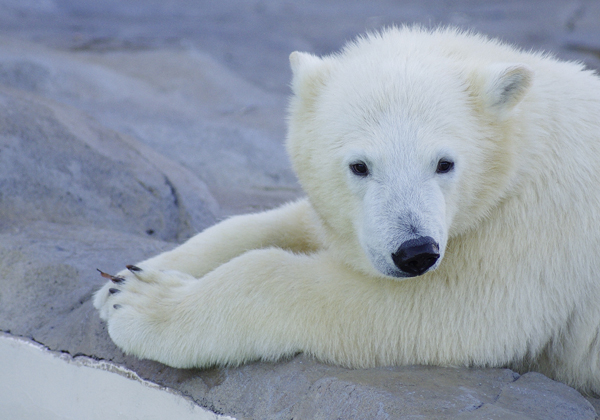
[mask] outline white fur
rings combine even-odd
[[[234,217],[203,232],[180,247],[139,264],[143,271],[120,273],[127,280],[119,285],[108,283],[94,299],[115,343],[129,353],[179,367],[237,364],[255,359],[274,360],[303,350],[324,361],[355,367],[406,364],[509,366],[520,370],[535,369],[585,391],[600,392],[600,118],[600,79],[577,64],[560,62],[547,56],[522,52],[483,37],[450,30],[429,31],[403,27],[369,35],[349,45],[339,54],[321,58],[294,52],[290,58],[294,74],[287,148],[308,198],[265,213]],[[427,235],[439,242],[440,258],[424,275],[405,279],[390,257],[403,241]],[[355,176],[348,167],[357,160],[366,163],[370,171],[367,177]],[[443,158],[456,163],[450,173],[436,173],[437,162]],[[110,287],[121,289],[119,293],[108,294]]]

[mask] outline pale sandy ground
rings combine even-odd
[[[88,419],[93,420],[128,419],[163,420],[169,419],[188,420],[228,420],[232,417],[217,415],[196,405],[188,398],[143,380],[134,372],[121,367],[82,356],[74,358],[69,355],[52,352],[37,344],[5,334],[0,334],[0,359],[11,362],[4,364],[0,374],[0,406],[3,419],[36,420],[40,419],[51,420]]]

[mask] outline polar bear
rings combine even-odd
[[[304,351],[323,361],[350,367],[413,364],[452,366],[507,366],[519,370],[535,369],[585,391],[600,392],[600,79],[579,64],[562,62],[544,54],[526,53],[485,37],[448,28],[432,30],[404,27],[366,35],[348,44],[340,53],[321,58],[297,51],[290,56],[293,77],[287,149],[307,197],[268,212],[233,217],[202,232],[179,247],[122,271],[96,293],[95,303],[113,341],[127,353],[183,368],[220,364],[235,365],[259,359],[272,361]]]

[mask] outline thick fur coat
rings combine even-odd
[[[600,78],[576,64],[559,61],[547,55],[523,52],[481,36],[448,29],[395,28],[360,38],[337,54],[321,58],[298,52],[291,55],[293,97],[290,106],[288,151],[307,198],[264,213],[234,217],[204,231],[176,249],[135,265],[118,275],[96,294],[95,302],[114,342],[128,353],[180,367],[238,364],[257,359],[274,360],[300,352],[310,353],[321,360],[351,367],[409,364],[477,366],[508,366],[520,370],[534,369],[585,391],[600,391]]]

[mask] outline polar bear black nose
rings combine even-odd
[[[435,264],[439,257],[439,244],[432,238],[428,236],[409,240],[401,244],[396,253],[392,254],[392,258],[396,266],[401,270],[411,276],[417,276],[422,274]]]

